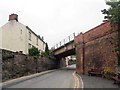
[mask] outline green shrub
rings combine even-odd
[[[29,49],[29,55],[32,56],[39,56],[40,55],[40,51],[37,49],[39,48],[33,47]]]
[[[108,78],[106,79],[111,79],[114,75],[115,77],[115,74],[111,68],[109,67],[105,67],[103,71],[102,72],[103,77]]]

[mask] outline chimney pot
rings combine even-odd
[[[16,14],[12,14],[10,15],[9,16],[9,21],[14,20],[18,21],[18,15]]]

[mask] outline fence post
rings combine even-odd
[[[56,44],[56,48],[58,48],[58,44]]]
[[[73,33],[74,39],[75,37],[75,33]]]
[[[68,36],[69,40],[70,43],[70,36]]]
[[[61,40],[60,42],[60,47],[61,45]]]

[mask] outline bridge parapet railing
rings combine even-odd
[[[62,46],[63,46],[73,40],[74,40],[75,36],[75,33],[74,33],[70,35],[69,36],[62,40],[51,48],[53,50],[54,50]]]

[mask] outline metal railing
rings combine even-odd
[[[69,36],[62,40],[58,43],[54,45],[51,49],[54,50],[64,45],[73,40],[74,40],[75,36],[75,33],[74,33],[70,35]]]

